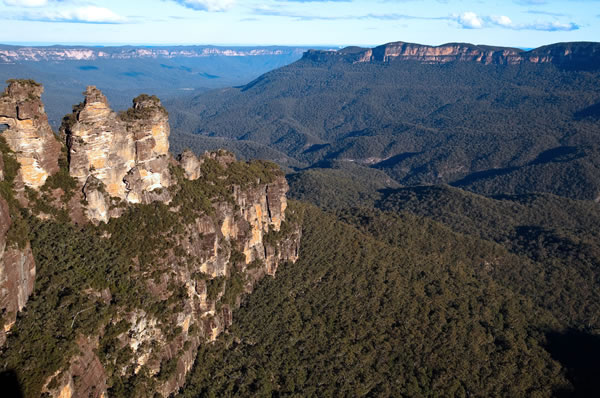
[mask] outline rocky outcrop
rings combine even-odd
[[[350,47],[337,51],[310,50],[304,54],[303,59],[318,63],[331,62],[366,63],[385,63],[397,60],[412,61],[429,64],[442,64],[452,62],[475,62],[487,65],[515,65],[529,63],[550,63],[563,67],[588,69],[594,67],[598,68],[600,57],[600,45],[596,43],[561,43],[543,47],[529,51],[513,48],[495,47],[462,43],[450,43],[438,46],[431,46],[401,42],[394,42],[371,48]]]
[[[223,150],[212,152],[207,152],[199,159],[191,150],[184,150],[184,152],[178,156],[177,160],[185,172],[185,177],[189,180],[197,180],[202,176],[201,169],[205,159],[212,159],[217,161],[220,165],[224,167],[236,161],[235,156],[230,152]]]
[[[4,344],[6,337],[6,333],[10,331],[16,320],[17,313],[23,309],[34,287],[35,275],[36,271],[35,264],[29,243],[27,242],[23,247],[19,247],[16,243],[10,242],[7,235],[13,223],[11,217],[8,202],[0,195],[0,347]]]
[[[201,175],[201,169],[202,163],[198,158],[191,150],[186,150],[178,156],[178,160],[185,173],[185,177],[189,180],[197,180]]]
[[[43,89],[41,85],[29,80],[15,80],[10,82],[0,100],[0,125],[5,125],[6,130],[1,133],[14,153],[20,166],[17,185],[23,185],[36,189],[43,185],[48,177],[59,170],[58,160],[61,146],[51,129],[41,100]]]
[[[182,387],[185,381],[185,376],[193,366],[198,346],[202,341],[214,341],[232,322],[232,310],[239,302],[242,293],[250,293],[255,283],[268,274],[273,276],[281,263],[287,261],[293,262],[297,260],[300,241],[300,226],[295,226],[287,233],[273,239],[267,238],[280,232],[285,219],[287,183],[282,175],[270,183],[262,183],[246,188],[233,186],[233,202],[220,202],[212,204],[216,213],[196,218],[177,239],[177,246],[181,248],[187,257],[194,260],[197,266],[190,269],[189,265],[173,267],[179,261],[174,257],[167,260],[171,265],[170,270],[176,274],[170,282],[165,278],[155,288],[159,291],[171,282],[179,283],[186,288],[183,311],[177,314],[177,327],[181,328],[181,335],[158,352],[149,349],[153,340],[165,340],[154,321],[146,316],[136,314],[128,321],[136,327],[123,334],[134,337],[126,343],[134,350],[134,358],[139,367],[146,366],[152,374],[157,374],[166,361],[177,359],[176,371],[166,382],[157,388],[161,395],[166,396]],[[223,295],[227,293],[228,280],[238,276],[243,282],[243,289],[239,291],[235,302],[223,302]],[[232,155],[224,151],[206,154],[196,162],[201,165],[206,159],[215,160],[225,167],[236,159]],[[209,285],[219,284],[215,295],[209,291]],[[188,152],[188,162],[196,163],[191,156]]]
[[[98,339],[93,337],[91,338],[80,336],[77,341],[77,345],[79,350],[79,354],[72,358],[66,371],[58,372],[50,378],[44,387],[43,392],[51,396],[59,398],[84,397],[91,398],[100,398],[107,397],[107,376],[104,368],[98,357],[94,351],[98,348]]]
[[[119,295],[104,285],[97,291],[88,286],[81,294],[89,296],[91,306],[71,315],[73,335],[78,350],[67,353],[62,368],[53,374],[44,374],[39,384],[42,393],[55,397],[102,397],[111,394],[111,388],[128,385],[131,396],[147,396],[148,391],[166,397],[181,388],[195,361],[199,345],[216,339],[233,321],[233,311],[262,277],[275,274],[281,263],[297,260],[300,238],[300,226],[286,220],[288,186],[284,176],[274,165],[263,162],[237,162],[233,154],[222,150],[203,154],[200,158],[188,151],[180,155],[177,163],[169,153],[169,128],[167,114],[157,97],[142,95],[134,99],[132,108],[119,114],[112,111],[105,96],[93,86],[87,88],[84,102],[74,107],[73,113],[65,117],[60,133],[66,143],[68,169],[58,167],[61,148],[47,124],[40,101],[41,87],[33,82],[12,82],[0,103],[8,129],[2,133],[9,143],[9,151],[3,143],[0,155],[0,183],[7,197],[0,197],[0,346],[6,340],[6,336],[33,290],[36,269],[24,221],[20,216],[19,206],[27,206],[15,195],[14,186],[28,186],[40,192],[26,191],[31,209],[42,204],[50,209],[42,216],[64,222],[68,219],[64,207],[81,206],[87,218],[97,223],[123,215],[129,205],[162,202],[148,207],[140,206],[127,215],[149,210],[150,225],[162,225],[157,233],[165,246],[148,256],[123,254],[129,278],[139,278],[144,301],[136,304],[112,299]],[[85,332],[73,330],[78,314],[98,306],[110,306],[109,314]],[[97,225],[95,239],[111,239],[111,226]],[[3,163],[10,163],[10,180],[6,182]],[[60,172],[44,187],[47,177]],[[13,182],[17,162],[20,169]]]
[[[15,181],[5,181],[4,162],[4,155],[0,151],[0,183],[3,189],[0,195],[0,347],[4,344],[7,334],[15,323],[17,313],[23,309],[29,297],[33,290],[36,270],[34,261],[29,242],[25,238],[17,242],[9,236],[9,232],[14,225],[12,217],[20,217],[11,208],[3,194],[11,195],[12,187]],[[11,153],[7,156],[19,159],[15,154]]]
[[[65,118],[61,131],[65,137],[69,155],[69,174],[76,179],[83,190],[87,204],[87,215],[91,220],[107,222],[110,217],[117,216],[119,211],[111,205],[115,198],[130,203],[149,203],[155,200],[168,201],[170,197],[167,189],[171,184],[169,168],[169,132],[168,117],[158,98],[142,95],[134,99],[132,108],[119,115],[112,111],[105,96],[96,88],[91,86],[86,89],[84,102],[75,107],[73,113]]]
[[[70,360],[68,368],[48,379],[46,391],[53,396],[79,396],[83,392],[97,398],[103,392],[110,393],[110,387],[115,374],[122,378],[141,377],[145,389],[165,397],[175,392],[184,385],[187,375],[194,365],[199,345],[216,339],[233,321],[232,311],[239,305],[243,294],[251,292],[257,282],[266,275],[274,275],[281,264],[286,261],[295,262],[298,256],[300,240],[300,227],[286,220],[288,185],[283,175],[278,173],[266,182],[255,177],[241,185],[225,183],[227,196],[211,200],[210,211],[191,212],[193,218],[182,223],[176,234],[171,232],[164,236],[171,249],[161,254],[150,267],[153,276],[140,274],[152,295],[165,302],[177,297],[177,310],[169,310],[159,317],[147,308],[117,309],[116,314],[98,335],[79,338],[80,354]],[[235,169],[233,173],[245,170],[230,152],[216,150],[199,158],[189,151],[179,157],[186,181],[181,182],[191,191],[205,184],[214,185],[224,180],[229,168]],[[107,330],[123,323],[127,325],[110,344],[118,345],[114,352],[125,351],[129,353],[125,362],[119,362],[118,356],[106,358],[104,363],[94,353]],[[168,211],[178,214],[183,213],[182,204],[175,201],[168,205]],[[110,292],[95,294],[110,304]],[[139,392],[131,392],[132,396],[145,396]],[[184,189],[175,184],[173,190]],[[95,377],[87,376],[91,372]]]

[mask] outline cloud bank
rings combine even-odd
[[[47,5],[48,5],[48,0],[4,0],[3,3],[8,6],[21,7],[43,7]]]
[[[552,32],[555,31],[572,31],[577,30],[581,27],[574,22],[546,21],[541,21],[530,23],[515,23],[507,16],[480,16],[473,12],[469,11],[458,15],[454,15],[450,18],[457,22],[459,26],[465,29],[479,29],[493,27],[498,27],[515,30],[532,30]]]
[[[49,22],[78,23],[99,24],[117,24],[128,23],[127,19],[106,8],[94,6],[86,6],[73,9],[53,11],[29,13],[22,15],[19,19],[30,21]]]
[[[172,0],[187,8],[199,11],[220,12],[225,11],[231,8],[235,4],[235,0]]]

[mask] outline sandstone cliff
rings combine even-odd
[[[230,183],[236,180],[239,171],[250,169],[226,152],[220,151],[206,154],[199,159],[191,153],[184,155],[188,162],[197,166],[195,179],[187,179],[183,167],[179,182],[171,187],[174,198],[167,211],[175,217],[172,227],[163,232],[155,231],[170,249],[161,252],[146,266],[140,265],[140,275],[152,298],[164,303],[176,299],[172,307],[158,314],[152,311],[149,305],[131,309],[120,308],[108,324],[102,325],[97,335],[81,337],[79,341],[80,354],[70,359],[69,366],[47,380],[45,391],[54,396],[66,397],[77,396],[83,392],[95,397],[114,390],[116,382],[136,383],[137,389],[127,391],[126,395],[143,396],[142,390],[155,392],[162,396],[168,396],[184,385],[186,375],[194,364],[198,345],[214,340],[233,322],[232,311],[239,304],[243,294],[251,292],[255,284],[266,275],[274,275],[282,261],[296,261],[299,249],[300,231],[298,226],[286,220],[287,201],[285,196],[288,188],[285,178],[278,172],[265,181],[258,176],[240,185]],[[189,192],[205,189],[207,185],[217,186],[226,196],[214,197],[207,209],[200,210],[197,204],[186,199]],[[115,354],[98,356],[95,352],[104,352],[107,346],[117,345],[111,351],[127,350],[127,361]],[[110,292],[105,292],[105,298],[110,302]],[[95,377],[86,376],[90,371]]]
[[[441,64],[459,61],[467,61],[485,64],[506,65],[513,65],[531,63],[547,63],[569,68],[598,68],[600,57],[600,46],[596,43],[562,43],[542,47],[529,51],[513,48],[495,47],[462,43],[450,43],[437,46],[432,46],[401,42],[394,42],[371,48],[350,47],[337,51],[309,50],[302,59],[320,63],[327,62],[373,63],[385,63],[396,60],[413,61],[429,64]]]
[[[176,160],[169,154],[169,118],[157,97],[142,95],[134,99],[132,108],[119,114],[112,111],[105,96],[93,86],[87,88],[84,101],[65,117],[60,133],[66,144],[62,148],[47,124],[40,98],[42,87],[31,81],[13,81],[0,101],[1,119],[8,127],[0,138],[0,308],[1,314],[0,345],[6,341],[2,356],[4,367],[13,367],[24,382],[26,395],[47,394],[54,397],[168,396],[184,385],[186,375],[194,364],[198,345],[215,340],[233,321],[231,313],[264,275],[274,275],[282,262],[297,260],[301,228],[288,217],[286,194],[288,186],[281,170],[269,162],[238,162],[230,152],[216,151],[199,157],[187,151]],[[36,270],[33,253],[45,272],[23,318],[15,323],[17,312],[22,310],[35,285]],[[35,336],[26,340],[28,329],[12,335],[4,333],[26,322]],[[78,211],[94,223],[78,219],[78,226],[71,223]],[[81,241],[83,246],[72,247],[74,241]],[[86,251],[96,248],[95,257]],[[23,363],[22,354],[31,359]]]
[[[6,130],[2,134],[9,146],[16,154],[20,167],[17,183],[36,189],[44,185],[47,178],[59,170],[58,159],[61,146],[51,129],[41,101],[41,97],[43,90],[42,86],[32,81],[16,80],[10,82],[0,100],[0,125],[5,125]]]
[[[17,313],[23,309],[29,297],[33,290],[36,270],[31,248],[27,237],[17,236],[27,233],[18,228],[13,221],[13,217],[18,221],[22,222],[14,208],[10,206],[8,201],[16,202],[12,190],[13,181],[7,180],[16,177],[4,172],[4,155],[0,150],[0,347],[5,343],[6,333],[10,331],[15,322]],[[6,158],[8,163],[13,159]],[[8,156],[15,156],[11,152]]]
[[[69,174],[78,181],[87,202],[87,217],[94,221],[107,221],[112,216],[119,215],[116,210],[111,211],[112,198],[132,203],[149,203],[155,200],[169,201],[168,193],[164,189],[171,185],[168,166],[169,158],[169,129],[167,113],[157,98],[143,95],[135,99],[132,108],[120,115],[111,110],[105,96],[95,87],[91,86],[86,89],[84,102],[75,107],[73,114],[66,116],[61,131],[65,135],[69,156]]]

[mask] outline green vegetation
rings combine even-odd
[[[355,213],[342,218],[356,226],[365,221],[363,232],[311,207],[303,208],[303,240],[299,261],[280,268],[276,278],[264,280],[234,315],[235,320],[230,332],[212,345],[201,346],[194,370],[180,396],[442,396],[547,396],[568,386],[560,367],[544,349],[544,329],[558,327],[558,322],[528,299],[495,282],[484,263],[498,261],[506,267],[519,265],[521,260],[498,245],[454,233],[439,224],[408,215],[388,218],[382,214],[378,224]]]
[[[75,189],[77,188],[77,183],[75,179],[70,176],[69,170],[67,150],[66,146],[64,144],[61,148],[61,154],[59,158],[59,171],[56,173],[48,177],[42,191],[47,191],[51,189],[63,189],[63,195],[62,199],[64,203],[68,203],[75,193]]]
[[[0,151],[2,155],[4,180],[0,182],[0,196],[8,203],[9,211],[11,218],[11,224],[6,237],[7,246],[15,245],[19,248],[25,248],[29,240],[29,228],[21,213],[21,207],[16,198],[14,192],[14,181],[18,173],[20,166],[14,154],[6,142],[5,138],[0,135]]]
[[[0,355],[0,362],[17,372],[25,396],[39,396],[43,384],[49,376],[65,366],[70,357],[78,351],[74,340],[78,334],[96,334],[100,325],[108,321],[115,311],[107,305],[85,292],[90,288],[103,288],[107,286],[126,285],[123,290],[135,297],[136,291],[132,285],[137,280],[128,278],[127,267],[121,260],[109,241],[88,230],[83,232],[69,225],[52,222],[41,222],[33,218],[28,219],[31,230],[31,243],[36,263],[36,276],[35,289],[27,304],[26,309],[18,315],[17,323],[8,339],[4,350]]]
[[[29,210],[36,215],[44,214],[53,216],[57,220],[63,223],[67,223],[70,221],[69,212],[69,202],[76,193],[77,186],[77,182],[74,178],[70,176],[67,159],[67,148],[63,145],[59,159],[59,171],[48,177],[45,183],[41,188],[39,192],[26,186],[25,191],[29,204]]]
[[[408,212],[439,221],[456,231],[500,244],[514,253],[528,258],[517,268],[493,268],[492,273],[495,279],[505,286],[529,297],[539,305],[550,310],[556,318],[575,328],[592,331],[597,334],[600,330],[600,292],[597,288],[600,272],[600,205],[590,201],[577,201],[546,194],[536,194],[487,198],[450,187],[415,187],[391,191],[378,205],[385,210],[395,212]]]
[[[485,65],[474,62],[457,62],[440,65],[429,65],[407,61],[395,61],[377,64],[327,61],[320,62],[305,59],[270,72],[245,86],[205,93],[194,98],[181,98],[168,103],[173,119],[172,147],[188,146],[197,152],[213,145],[226,146],[245,157],[262,156],[289,167],[311,167],[318,170],[307,173],[306,178],[327,172],[337,174],[337,166],[328,165],[333,161],[362,163],[382,171],[390,178],[405,186],[450,183],[483,194],[546,192],[581,199],[596,199],[600,190],[600,158],[598,112],[600,93],[597,83],[600,70],[574,70],[552,65]]]
[[[124,121],[134,122],[148,120],[158,111],[164,114],[164,116],[168,116],[167,111],[162,106],[158,97],[154,95],[141,94],[133,100],[134,104],[143,104],[143,106],[136,106],[129,108],[125,111],[119,112],[119,117]]]
[[[382,171],[349,162],[331,162],[316,168],[311,168],[300,172],[289,174],[288,178],[290,186],[290,196],[298,200],[306,201],[317,205],[322,208],[346,208],[360,205],[371,206],[382,197],[379,191],[392,188],[398,188],[399,184],[388,176]]]
[[[197,181],[180,180],[173,192],[176,198],[169,204],[130,205],[121,217],[110,220],[109,224],[76,226],[69,222],[63,205],[48,198],[52,189],[60,188],[67,193],[62,196],[63,201],[72,194],[73,182],[63,169],[41,189],[41,195],[31,189],[27,191],[32,203],[32,211],[17,208],[16,216],[22,214],[25,231],[13,230],[25,244],[30,241],[37,268],[35,289],[0,354],[0,364],[16,372],[25,396],[39,396],[44,383],[53,373],[64,368],[78,351],[76,340],[78,336],[101,336],[97,353],[106,369],[109,380],[109,395],[117,397],[146,396],[155,384],[146,368],[136,374],[130,361],[133,353],[128,347],[122,348],[117,336],[128,329],[127,314],[140,309],[156,318],[166,341],[171,342],[182,333],[181,327],[173,327],[177,314],[183,311],[184,300],[187,296],[187,288],[178,281],[168,278],[174,267],[192,268],[196,261],[178,246],[178,240],[195,217],[214,214],[213,203],[232,200],[232,184],[236,183],[251,188],[262,182],[270,182],[281,173],[271,163],[259,162],[232,164],[225,168],[216,161],[207,160],[203,168],[203,178]],[[232,267],[231,275],[211,279],[197,271],[195,278],[206,281],[210,298],[214,300],[221,296],[220,304],[235,306],[244,290],[245,276]],[[4,142],[0,141],[5,161],[5,179],[0,186],[14,206],[19,206],[12,194],[12,180],[18,168]],[[162,364],[158,380],[167,380],[176,369],[177,358],[173,357]],[[159,296],[152,289],[153,283],[159,284],[164,276],[168,282]],[[38,211],[56,216],[43,222],[33,214]],[[244,261],[239,250],[234,258],[236,262]],[[174,172],[181,178],[182,170],[175,168]]]

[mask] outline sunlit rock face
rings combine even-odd
[[[73,113],[66,118],[61,129],[65,136],[69,155],[69,171],[83,189],[87,203],[87,217],[94,221],[105,221],[119,214],[109,211],[112,197],[131,203],[149,203],[155,200],[167,201],[171,198],[166,190],[171,184],[169,169],[169,133],[168,116],[157,97],[142,95],[134,99],[132,108],[120,114],[112,111],[105,96],[95,86],[90,86],[86,89],[84,102],[75,107]]]
[[[453,62],[475,62],[487,65],[515,65],[532,63],[537,64],[553,64],[562,67],[578,69],[597,69],[600,61],[600,47],[595,43],[559,43],[527,51],[517,48],[497,47],[464,43],[449,43],[438,46],[431,46],[412,43],[398,42],[393,42],[372,48],[348,47],[338,51],[310,50],[304,54],[303,59],[319,63],[328,62],[365,63],[387,63],[393,61],[412,61],[427,64],[443,64]]]
[[[41,98],[43,87],[35,82],[27,80],[16,80],[10,81],[0,100],[0,126],[3,126],[4,131],[0,133],[5,139],[12,151],[16,153],[16,158],[20,165],[17,185],[22,185],[36,189],[44,185],[48,177],[59,170],[58,160],[61,146],[49,125]]]
[[[139,378],[152,396],[170,396],[181,388],[194,363],[200,344],[213,341],[233,322],[232,311],[240,305],[243,294],[251,292],[258,281],[267,275],[274,275],[281,263],[297,261],[301,236],[300,224],[286,220],[288,186],[283,173],[273,171],[268,173],[254,172],[251,166],[237,162],[233,154],[223,150],[207,153],[199,158],[189,151],[181,155],[178,164],[169,154],[169,130],[167,114],[157,98],[144,95],[137,97],[128,111],[118,114],[111,110],[105,97],[96,87],[87,87],[84,102],[74,108],[73,113],[65,117],[61,132],[66,144],[69,173],[79,186],[73,197],[90,221],[105,222],[121,215],[130,204],[160,201],[168,205],[155,207],[174,213],[187,211],[164,236],[170,247],[152,259],[151,274],[141,269],[137,274],[157,303],[163,303],[169,311],[159,311],[142,303],[131,307],[113,303],[110,288],[99,291],[89,288],[83,292],[94,296],[105,305],[114,305],[110,318],[104,319],[98,328],[74,337],[77,348],[61,366],[60,370],[48,376],[41,388],[43,396],[62,397],[105,397],[111,394],[116,375]],[[22,221],[11,185],[5,198],[5,189],[0,192],[0,345],[4,344],[8,332],[15,332],[17,313],[23,309],[33,290],[36,270],[28,233],[17,229]],[[43,111],[40,86],[32,82],[12,84],[9,88],[13,108],[6,106],[7,132],[21,131],[12,128],[28,119],[38,129],[11,142],[12,151],[28,147],[23,142],[31,141],[31,145],[49,142],[28,153],[0,152],[0,182],[13,176],[17,159],[23,171],[13,183],[37,189],[44,184],[33,184],[26,166],[33,164],[45,173],[44,181],[57,170],[61,147],[50,130],[35,117]],[[171,199],[188,188],[194,190],[206,184],[217,186],[217,194],[206,197],[200,210]],[[127,326],[115,337],[114,350],[126,350],[127,355],[121,359],[99,354],[100,342],[109,327],[122,321]],[[214,169],[230,172],[231,181],[223,174],[215,174]],[[22,85],[31,91],[31,96],[23,97]],[[140,267],[139,258],[132,261],[131,268]],[[22,111],[19,107],[24,100],[28,105]],[[169,300],[178,302],[176,306],[169,306]],[[250,171],[246,174],[237,174],[241,169]],[[189,223],[180,222],[189,215]]]

